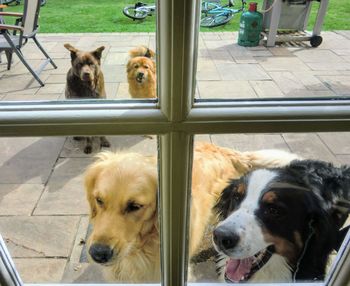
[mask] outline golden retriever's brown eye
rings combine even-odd
[[[145,64],[144,68],[147,69],[150,67],[146,65]]]
[[[139,68],[139,65],[135,64],[137,65],[134,65],[135,70],[136,69]]]
[[[125,210],[125,212],[127,212],[128,213],[137,211],[143,207],[143,205],[135,203],[136,202],[128,202],[127,206]]]
[[[98,197],[97,196],[96,201],[99,206],[103,206],[104,203],[102,199]]]

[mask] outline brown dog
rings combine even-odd
[[[71,52],[71,65],[72,65],[67,74],[66,82],[65,97],[68,99],[106,99],[106,94],[104,84],[104,77],[100,67],[100,63],[102,52],[106,47],[102,46],[93,51],[89,52],[79,50],[71,45],[67,43],[63,46]],[[86,140],[86,144],[84,150],[87,154],[92,152],[93,137],[74,137],[75,140]],[[104,136],[99,137],[101,147],[110,147],[110,144]]]
[[[90,209],[90,216],[93,229],[87,244],[87,249],[92,260],[105,267],[108,280],[112,281],[141,283],[160,282],[160,244],[157,207],[158,170],[156,157],[149,157],[135,153],[121,153],[103,152],[98,155],[99,159],[89,167],[85,175],[85,186]],[[298,158],[294,155],[283,151],[271,150],[248,152],[240,152],[206,143],[198,143],[194,151],[192,182],[192,192],[190,226],[190,256],[196,253],[202,240],[206,227],[215,222],[214,206],[223,189],[229,184],[230,179],[238,178],[254,168],[284,166],[292,160]]]
[[[156,65],[154,60],[155,52],[144,46],[139,46],[129,51],[130,59],[127,64],[127,76],[129,87],[129,92],[132,98],[156,98]]]

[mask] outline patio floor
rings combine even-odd
[[[98,148],[90,155],[83,154],[81,145],[70,138],[56,137],[40,138],[0,138],[0,232],[6,241],[24,282],[103,282],[99,269],[88,264],[83,249],[88,227],[88,209],[82,182],[84,170],[93,160]],[[237,33],[200,33],[196,97],[203,98],[263,98],[350,96],[350,31],[323,32],[323,44],[315,50],[304,44],[269,48],[263,47],[245,48],[237,45]],[[67,42],[81,49],[93,49],[104,44],[106,49],[103,53],[102,69],[105,76],[108,99],[129,98],[125,67],[128,57],[127,50],[141,44],[155,48],[155,35],[147,33],[115,33],[111,34],[62,34],[40,35],[40,41],[57,64],[58,70],[47,66],[41,77],[45,84],[44,88],[35,82],[22,64],[15,59],[10,71],[6,71],[6,61],[3,53],[0,65],[0,101],[35,100],[63,100],[66,74],[70,66],[70,54],[62,45]],[[346,133],[264,134],[201,135],[195,138],[242,151],[275,148],[292,151],[306,158],[314,158],[332,162],[337,165],[350,163],[350,132]],[[112,149],[129,149],[147,154],[156,154],[156,138],[137,136],[111,136]],[[38,66],[42,57],[33,44],[28,43],[23,52],[32,65]],[[213,277],[207,270],[208,265],[204,264],[195,271],[202,280],[209,280]]]

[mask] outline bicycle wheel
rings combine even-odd
[[[134,20],[141,20],[147,17],[147,15],[148,15],[146,11],[135,8],[135,4],[134,6],[128,6],[123,9],[123,14],[128,17]]]
[[[200,24],[201,27],[207,27],[212,28],[210,27],[215,27],[226,24],[228,22],[233,18],[233,14],[231,13],[225,13],[227,14],[223,14],[211,15],[207,16],[201,19]]]

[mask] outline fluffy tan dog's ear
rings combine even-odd
[[[90,207],[90,218],[91,218],[95,217],[97,212],[95,198],[93,194],[94,189],[95,185],[96,179],[101,169],[99,165],[95,163],[89,167],[85,173],[85,188],[87,199],[89,203]]]
[[[132,69],[132,62],[130,59],[127,64],[127,73],[129,73]]]
[[[154,74],[156,74],[156,65],[155,61],[152,60],[152,68],[151,69]]]

